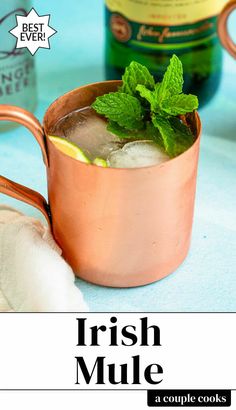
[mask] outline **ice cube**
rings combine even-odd
[[[146,141],[137,141],[128,143],[124,145],[120,150],[114,151],[108,156],[107,161],[109,166],[115,168],[135,168],[156,165],[166,162],[170,159],[167,154],[162,151],[157,144],[151,141]]]
[[[76,111],[75,111],[60,120],[53,131],[56,136],[63,136],[80,147],[84,152],[88,154],[90,159],[93,160],[98,157],[106,159],[111,152],[118,149],[124,144],[119,143],[119,138],[107,130],[107,121],[99,116],[89,107]]]

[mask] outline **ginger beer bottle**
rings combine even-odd
[[[167,66],[172,53],[176,53],[183,63],[185,76],[185,92],[197,94],[201,104],[208,102],[215,93],[220,81],[222,69],[222,51],[217,34],[217,21],[218,15],[225,3],[226,0],[106,0],[106,79],[120,79],[126,67],[133,59],[147,66],[157,80],[161,77]]]
[[[30,111],[34,109],[36,105],[36,89],[35,66],[35,62],[34,58],[27,49],[15,49],[16,38],[9,33],[9,30],[13,29],[16,25],[16,15],[27,15],[31,8],[31,1],[27,0],[5,0],[0,2],[0,29],[1,35],[0,40],[0,104],[8,104],[17,105]],[[15,126],[15,123],[10,123],[0,122],[0,131],[3,131]]]

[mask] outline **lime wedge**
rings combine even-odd
[[[62,138],[54,136],[49,136],[50,141],[62,152],[67,155],[73,158],[85,163],[90,164],[91,162],[80,148],[75,144],[69,141],[64,138]]]
[[[108,166],[107,161],[101,158],[98,157],[94,159],[93,164],[99,166],[103,167],[107,167]]]

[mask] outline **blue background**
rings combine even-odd
[[[167,312],[236,311],[236,97],[236,62],[225,53],[224,62],[224,75],[219,92],[212,102],[200,112],[204,127],[201,148],[195,215],[191,250],[188,257],[181,267],[173,274],[160,282],[143,287],[131,289],[109,289],[89,284],[79,280],[77,282],[83,292],[91,310],[98,311],[152,311]],[[35,0],[34,5],[39,14],[51,14],[51,26],[59,31],[51,40],[51,50],[40,50],[37,54],[39,104],[35,114],[41,120],[46,109],[51,102],[60,95],[80,85],[104,79],[103,64],[104,43],[103,0],[51,0],[47,2]],[[39,147],[27,130],[21,127],[13,131],[0,135],[0,173],[10,178],[39,191],[46,197],[46,177]],[[1,195],[0,201],[14,206],[29,215],[41,218],[40,214],[34,208]],[[236,35],[234,16],[229,24]]]

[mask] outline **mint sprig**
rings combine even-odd
[[[187,95],[183,93],[183,69],[182,64],[176,55],[173,55],[162,81],[155,84],[154,78],[150,73],[147,68],[136,62],[133,62],[127,67],[123,76],[123,83],[117,92],[109,93],[97,98],[92,105],[96,112],[105,116],[108,120],[108,129],[115,134],[121,139],[150,139],[154,141],[171,157],[175,157],[188,149],[193,143],[195,138],[189,127],[182,122],[179,116],[192,112],[198,108],[198,101],[197,97],[191,94]]]
[[[158,97],[159,84],[158,82],[155,86],[154,91],[152,91],[148,89],[143,85],[139,84],[140,85],[137,85],[136,89],[139,93],[142,98],[147,100],[147,101],[150,105],[150,110],[151,112],[155,112],[157,113],[160,109],[160,101]]]
[[[181,62],[177,56],[173,55],[170,61],[170,63],[165,73],[162,81],[159,85],[158,87],[157,98],[161,101],[166,99],[170,97],[170,96],[177,95],[182,93],[184,81],[183,78],[183,67]]]
[[[163,101],[161,105],[161,110],[170,115],[171,116],[184,115],[184,114],[193,112],[194,110],[198,108],[198,100],[196,96],[189,94],[190,95],[181,94],[179,95],[175,95],[166,100]]]
[[[159,130],[162,140],[164,148],[170,157],[175,157],[186,151],[194,142],[194,137],[190,129],[181,122],[178,118],[174,117],[170,118],[170,119],[154,114],[152,118],[152,121],[155,127]]]
[[[121,92],[134,96],[138,96],[138,94],[136,90],[137,85],[141,85],[140,84],[144,86],[148,89],[153,90],[155,85],[155,81],[153,77],[147,68],[139,63],[134,61],[132,61],[128,67],[127,67],[123,76],[122,75],[123,84],[120,89]]]
[[[93,109],[95,109],[97,113],[103,115],[110,120],[116,123],[120,126],[128,130],[138,130],[142,129],[145,125],[143,121],[144,114],[142,106],[139,100],[131,95],[120,92],[114,92],[98,97],[92,105]]]

